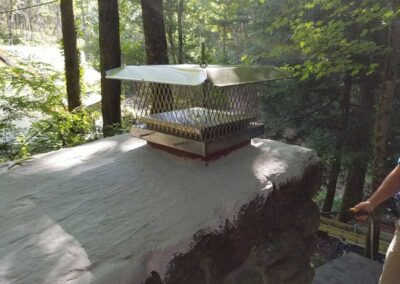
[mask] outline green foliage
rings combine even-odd
[[[22,44],[33,45],[46,43],[47,44],[54,44],[57,40],[57,29],[60,28],[60,22],[56,21],[57,17],[59,14],[59,7],[58,3],[48,3],[50,4],[28,9],[21,9],[13,13],[0,13],[0,42],[7,44]],[[0,11],[8,11],[40,3],[39,1],[27,0],[4,0],[0,2]]]
[[[120,14],[120,28],[121,48],[122,60],[125,65],[145,64],[146,62],[145,48],[144,41],[144,36],[142,24],[141,12],[141,8],[138,1],[124,0],[119,2]]]
[[[266,134],[273,139],[282,140],[288,143],[299,144],[315,149],[321,157],[329,158],[334,148],[335,135],[338,131],[341,116],[341,112],[338,109],[340,102],[338,95],[338,88],[334,83],[323,81],[303,81],[291,80],[289,81],[278,81],[274,83],[270,83],[268,93],[263,99],[263,119],[266,126]]]
[[[313,201],[316,202],[320,209],[322,209],[326,196],[326,188],[324,187],[322,187],[313,198]],[[341,201],[341,196],[335,196],[332,207],[332,210],[330,211],[340,211],[341,204],[342,200]]]
[[[34,148],[36,152],[40,152],[52,149],[57,149],[63,147],[75,146],[100,137],[101,136],[94,131],[94,120],[90,113],[85,110],[75,110],[71,113],[67,111],[53,111],[47,119],[42,119],[33,123],[29,133],[35,134],[35,139],[30,145]]]
[[[4,67],[0,68],[0,118],[0,156],[2,160],[8,159],[12,160],[26,157],[30,155],[62,147],[78,145],[92,139],[96,139],[99,135],[95,125],[95,113],[90,113],[86,110],[77,110],[72,113],[68,112],[63,102],[65,98],[61,86],[62,82],[60,74],[51,70],[47,66],[39,64],[17,67]]]
[[[349,74],[353,77],[358,78],[371,75],[377,70],[380,58],[384,51],[384,43],[377,40],[376,35],[385,31],[388,27],[382,20],[388,16],[388,11],[384,4],[380,4],[375,1],[365,1],[361,3],[343,0],[333,1],[324,0],[318,1],[311,0],[307,1],[285,0],[286,8],[279,11],[272,21],[270,31],[272,33],[289,31],[291,35],[289,43],[300,51],[304,59],[300,64],[292,65],[293,74],[297,77],[306,80],[311,77],[318,79],[343,74]],[[281,47],[277,47],[281,56]],[[270,4],[276,1],[270,0]],[[277,53],[273,50],[272,55]]]
[[[122,118],[122,122],[108,126],[104,132],[106,137],[123,134],[129,132],[132,126],[135,122],[135,118],[133,114],[128,112],[123,112]]]

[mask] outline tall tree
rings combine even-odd
[[[385,158],[386,154],[388,133],[390,124],[390,118],[394,99],[394,95],[400,79],[399,67],[400,65],[400,18],[397,14],[392,20],[391,25],[388,30],[388,48],[390,51],[387,55],[383,64],[382,89],[378,101],[376,120],[374,131],[372,177],[372,186],[373,190],[376,190],[385,177]],[[374,226],[373,239],[374,241],[372,251],[369,245],[370,241],[370,233],[367,235],[365,255],[374,258],[377,254],[379,246],[379,239],[380,233],[379,226]],[[393,6],[391,7],[395,13],[400,7],[400,0],[392,1]],[[375,223],[379,222],[379,212],[375,212],[373,215],[373,220]],[[369,231],[371,231],[371,227],[370,225]]]
[[[182,64],[184,60],[183,51],[183,22],[184,4],[184,0],[179,0],[178,9],[178,52],[178,63]]]
[[[10,11],[8,14],[8,19],[7,17],[8,24],[9,42],[10,45],[13,45],[13,23],[14,19],[13,17],[14,13],[11,10],[14,8],[14,1],[12,0],[8,0],[9,4],[8,8]]]
[[[147,61],[149,65],[162,64],[169,64],[168,57],[168,53],[166,35],[164,21],[163,4],[162,0],[141,0],[142,15],[143,21],[143,26],[145,37],[145,42]],[[156,113],[168,111],[173,108],[173,100],[172,93],[168,85],[160,84],[154,84],[152,87],[153,97],[151,111],[152,113]]]
[[[80,85],[80,76],[79,57],[79,53],[77,47],[77,37],[76,33],[74,16],[73,7],[73,0],[61,0],[60,3],[61,18],[62,24],[63,44],[65,63],[65,70],[66,82],[68,105],[68,110],[71,111],[81,106],[80,94],[81,90]]]
[[[348,132],[348,120],[349,116],[350,100],[352,88],[352,81],[349,76],[345,76],[344,82],[344,86],[342,104],[341,103],[342,109],[341,128],[337,136],[337,140],[335,144],[334,153],[333,158],[330,164],[329,177],[328,176],[327,192],[326,197],[324,201],[323,208],[322,212],[331,212],[334,200],[338,178],[341,170],[343,151],[343,149]],[[327,213],[327,217],[329,217],[329,213]]]
[[[347,178],[341,207],[341,211],[344,211],[352,207],[356,204],[362,201],[364,190],[365,177],[367,172],[370,156],[371,137],[373,126],[374,102],[375,89],[377,84],[375,78],[363,78],[359,93],[360,100],[359,105],[354,112],[354,120],[352,124],[353,128],[351,132],[352,136],[348,140],[348,151],[350,149],[351,163]],[[349,214],[344,213],[339,216],[340,221],[346,222],[350,220],[352,216]]]
[[[176,63],[177,61],[176,51],[174,37],[174,20],[173,13],[174,9],[172,0],[166,0],[166,11],[167,17],[166,26],[168,42],[170,46],[171,54],[171,58],[173,63]]]
[[[163,4],[162,0],[141,0],[142,13],[144,34],[145,34],[145,44],[147,59],[148,64],[169,64],[168,57],[168,53],[166,35],[164,21]]]
[[[101,95],[102,97],[101,104],[103,123],[103,136],[110,136],[114,134],[113,125],[121,123],[121,108],[120,104],[121,96],[121,82],[118,80],[108,80],[105,78],[106,70],[119,67],[121,66],[121,54],[119,30],[119,15],[118,0],[98,0],[99,20],[99,33],[100,55],[101,85]]]

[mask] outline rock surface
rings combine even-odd
[[[331,261],[321,266],[316,269],[315,277],[312,283],[313,284],[377,284],[382,270],[382,264],[371,260],[355,253],[350,253],[346,255]]]
[[[318,160],[314,151],[264,139],[254,139],[251,145],[207,165],[198,160],[184,159],[152,148],[142,141],[127,135],[120,135],[81,146],[36,156],[32,160],[11,169],[0,165],[0,283],[137,283],[158,284],[162,279],[167,283],[306,283],[313,274],[308,264],[308,252],[318,220],[318,212],[310,197],[318,187],[320,174]]]

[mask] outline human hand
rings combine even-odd
[[[369,214],[375,209],[375,205],[368,200],[367,201],[361,202],[353,207],[358,210],[355,212],[356,216],[356,219],[359,220],[363,221],[367,220]]]

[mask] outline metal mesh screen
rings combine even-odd
[[[143,82],[133,82],[132,100],[135,106],[136,117],[140,127],[193,140],[205,142],[210,141],[219,137],[240,131],[250,126],[259,122],[260,112],[260,97],[265,90],[264,84],[253,84],[223,87],[216,87],[210,84],[204,84],[200,86],[192,86],[172,85]]]

